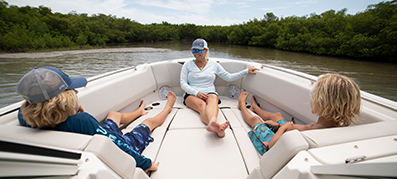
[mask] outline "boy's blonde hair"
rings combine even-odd
[[[46,101],[40,103],[32,104],[28,102],[24,102],[24,103],[21,107],[21,112],[25,121],[32,127],[42,128],[45,127],[54,128],[58,124],[65,121],[68,117],[68,116],[76,114],[79,108],[79,104],[77,95],[74,90],[66,90],[60,94]]]
[[[311,93],[310,104],[311,105],[313,114],[325,118],[325,119],[333,122],[335,126],[349,126],[352,122],[356,124],[355,120],[357,120],[360,112],[361,106],[361,96],[359,87],[354,81],[347,77],[341,75],[335,74],[327,74],[320,76],[314,88]]]

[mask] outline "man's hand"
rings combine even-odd
[[[208,96],[208,95],[202,92],[198,92],[197,95],[197,97],[205,101],[207,100]]]
[[[248,70],[249,74],[256,74],[255,70],[256,71],[260,71],[261,70],[253,66],[249,67]]]

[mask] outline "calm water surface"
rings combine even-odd
[[[0,108],[22,100],[22,98],[15,93],[16,85],[21,77],[35,67],[52,66],[59,68],[68,74],[72,77],[91,77],[100,74],[118,69],[140,64],[167,60],[179,58],[186,58],[193,57],[189,50],[192,42],[163,42],[159,43],[146,43],[130,44],[122,46],[108,46],[110,49],[102,49],[90,51],[56,52],[27,54],[23,55],[16,54],[12,57],[6,58],[0,54]],[[324,73],[338,73],[353,78],[359,85],[361,89],[367,92],[378,95],[397,102],[397,64],[389,63],[380,63],[354,60],[345,58],[329,57],[320,56],[303,53],[289,52],[266,48],[242,46],[229,45],[218,43],[209,43],[210,52],[209,57],[228,58],[249,61],[253,61],[287,68],[303,72],[317,76]]]

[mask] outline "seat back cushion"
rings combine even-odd
[[[50,146],[63,148],[75,150],[84,150],[90,140],[91,140],[92,136],[88,135],[65,132],[56,131],[48,130],[35,129],[22,126],[10,126],[0,125],[0,138],[8,141],[21,142],[25,143],[26,142],[34,144],[38,144],[46,146]]]
[[[283,168],[285,164],[291,160],[298,152],[303,150],[307,150],[309,146],[301,134],[298,130],[294,130],[284,133],[274,146],[261,157],[260,162],[260,166],[263,178],[270,178],[274,176],[277,172]]]
[[[129,155],[116,146],[108,137],[101,135],[93,135],[92,139],[85,150],[85,151],[90,152],[94,154],[103,162],[119,175],[123,178],[133,178],[135,173],[136,163],[133,157]]]
[[[303,136],[307,142],[310,146],[310,148],[315,148],[337,144],[373,138],[387,136],[397,134],[397,120],[392,121],[386,121],[367,124],[358,125],[346,127],[331,128],[327,129],[311,130],[301,132]]]

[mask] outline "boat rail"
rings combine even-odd
[[[92,77],[94,78],[90,78],[86,81],[88,82],[92,82],[106,77],[119,73],[127,71],[132,69],[137,70],[136,66],[133,66],[129,67],[115,71],[107,73],[103,75],[97,76]]]
[[[1,114],[0,113],[0,117],[1,117],[14,112],[19,110],[21,108],[19,107],[12,109],[5,112]]]

